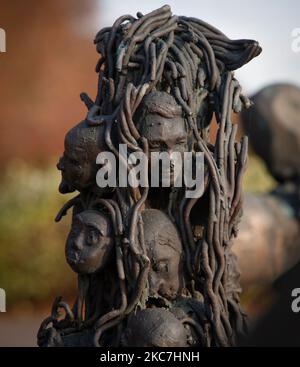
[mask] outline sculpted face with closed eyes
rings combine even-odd
[[[142,136],[146,138],[148,142],[150,152],[167,153],[170,155],[170,163],[169,167],[158,167],[156,172],[159,172],[159,182],[162,187],[173,187],[179,172],[175,172],[176,159],[179,159],[173,153],[177,152],[183,159],[183,153],[189,151],[190,138],[186,127],[186,123],[183,117],[182,109],[177,103],[173,96],[165,92],[154,91],[145,96],[135,115],[135,120],[138,128]],[[159,165],[159,162],[151,161],[151,154],[150,161],[151,165]],[[167,173],[170,168],[170,175]]]
[[[167,215],[161,211],[156,209],[148,209],[142,212],[142,216],[144,224],[144,237],[147,250],[151,263],[151,270],[149,273],[149,293],[150,297],[157,297],[157,295],[169,300],[175,299],[182,289],[182,278],[183,274],[182,267],[182,247],[180,238],[176,228]]]

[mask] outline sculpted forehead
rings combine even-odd
[[[141,110],[146,110],[150,112],[159,112],[161,115],[177,116],[182,114],[182,109],[180,105],[179,106],[174,97],[170,94],[166,92],[160,91],[155,90],[146,95],[143,99],[141,105]]]
[[[176,252],[180,254],[182,250],[181,240],[179,236],[178,232],[175,226],[166,214],[156,209],[148,209],[144,211],[143,210],[142,214],[144,225],[144,231],[145,241],[148,247],[156,247],[159,252],[163,251],[165,253],[169,252],[170,253]]]
[[[95,126],[97,127],[92,127],[87,125],[86,121],[82,121],[71,129],[68,132],[65,137],[65,149],[77,149],[77,150],[81,149],[87,151],[92,150],[90,151],[95,151],[95,150],[99,151],[105,149],[104,138],[105,129],[105,125]]]
[[[154,91],[145,96],[135,115],[136,124],[142,135],[149,139],[158,140],[172,139],[173,137],[186,136],[186,129],[181,107],[178,104],[173,96],[165,92]]]
[[[82,140],[77,132],[72,129],[66,134],[65,139],[65,149],[71,150],[74,149],[78,150],[79,149],[83,149],[84,143],[83,145],[83,140]]]
[[[140,124],[140,131],[147,139],[152,140],[157,140],[161,139],[163,140],[181,137],[185,137],[187,133],[186,131],[184,119],[179,116],[170,118],[167,118],[153,113],[149,113]]]
[[[65,138],[64,149],[65,147],[65,153],[66,153],[71,157],[77,158],[82,156],[85,157],[87,156],[87,150],[85,146],[80,141],[80,140],[75,139],[71,134],[67,134]]]
[[[75,222],[79,223],[82,225],[96,228],[101,234],[103,236],[110,236],[112,231],[111,230],[111,225],[107,217],[105,216],[101,213],[97,211],[93,210],[87,210],[76,215],[74,223]]]

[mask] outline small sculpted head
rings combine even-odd
[[[134,117],[138,129],[142,136],[148,140],[149,148],[149,152],[162,153],[169,153],[171,163],[167,162],[168,167],[158,168],[159,174],[159,184],[164,187],[173,186],[176,179],[176,174],[175,167],[177,160],[182,159],[183,153],[189,151],[189,143],[190,137],[186,126],[186,122],[183,116],[182,109],[177,103],[173,96],[165,92],[154,91],[145,96]],[[153,166],[160,163],[155,161],[150,155],[150,162]],[[167,170],[170,169],[170,176]]]
[[[99,153],[107,150],[104,137],[105,131],[105,124],[97,126],[89,126],[85,120],[84,120],[68,131],[65,137],[64,148],[64,154],[59,160],[57,167],[61,172],[62,177],[59,189],[60,193],[65,193],[72,192],[76,190],[81,191],[90,187],[96,184],[96,174],[97,170],[96,159]]]
[[[187,347],[187,332],[181,321],[176,318],[170,311],[162,308],[148,308],[131,315],[126,329],[125,330],[122,337],[122,345],[128,347]]]
[[[144,232],[146,248],[151,262],[151,269],[149,275],[149,296],[156,297],[157,295],[169,300],[175,299],[180,292],[182,287],[183,272],[182,265],[182,247],[180,238],[177,229],[167,215],[161,211],[156,209],[148,209],[142,212],[142,216],[144,224]]]
[[[108,262],[113,252],[114,243],[111,223],[105,215],[95,210],[86,210],[76,215],[73,220],[72,227],[67,239],[65,253],[67,262],[76,273],[85,274],[96,273],[103,269]]]

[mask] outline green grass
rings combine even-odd
[[[0,214],[0,287],[6,290],[8,306],[17,302],[37,303],[58,294],[67,292],[69,294],[75,283],[73,274],[66,264],[64,254],[64,242],[68,231],[69,221],[65,217],[61,223],[55,224],[54,219],[55,215],[67,198],[57,192],[57,187],[59,180],[59,175],[53,163],[46,169],[41,169],[28,166],[21,162],[11,163],[1,179]]]
[[[276,182],[268,172],[266,167],[264,163],[261,159],[253,155],[249,155],[248,166],[244,177],[243,182],[244,191],[253,192],[266,192],[272,190],[276,186]]]

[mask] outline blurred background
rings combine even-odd
[[[120,15],[129,13],[134,15],[137,11],[147,12],[163,5],[164,1],[154,0],[146,4],[133,0],[122,2],[114,0],[50,0],[40,2],[32,0],[11,2],[0,0],[0,27],[6,31],[6,53],[0,53],[0,165],[0,288],[5,289],[7,298],[7,313],[0,313],[0,346],[18,346],[35,345],[36,332],[41,320],[48,315],[53,300],[56,295],[63,295],[66,300],[71,300],[76,287],[76,278],[65,262],[64,245],[69,226],[68,217],[58,224],[54,224],[54,217],[68,197],[59,194],[57,188],[61,178],[55,164],[63,150],[64,136],[68,129],[85,117],[86,109],[79,97],[80,92],[85,91],[93,98],[96,93],[97,77],[94,69],[98,58],[93,42],[94,36],[99,29],[112,23]],[[256,0],[244,3],[236,0],[220,1],[190,1],[168,0],[175,14],[195,16],[213,24],[231,38],[249,38],[258,40],[263,48],[262,54],[235,73],[247,95],[256,94],[261,88],[274,83],[291,83],[300,86],[299,66],[300,54],[292,50],[293,30],[300,27],[300,3],[295,0],[263,2]],[[285,264],[259,281],[259,276],[245,278],[243,284],[244,292],[242,301],[250,316],[254,319],[260,315],[272,301],[271,283],[280,272],[286,269]],[[278,185],[266,167],[264,161],[251,151],[248,169],[244,181],[244,188],[248,192],[265,194]]]

